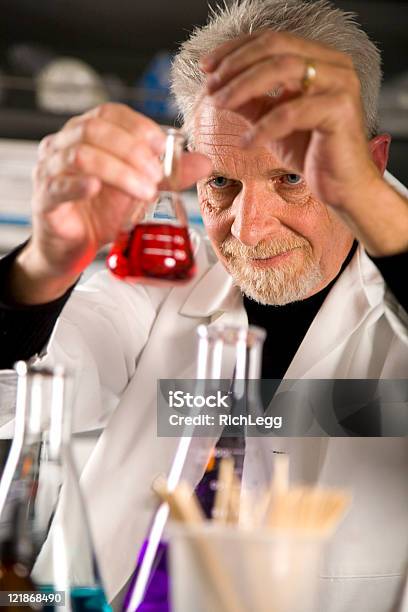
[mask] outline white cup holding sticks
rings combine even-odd
[[[289,464],[287,456],[275,458],[274,475],[268,490],[258,499],[242,490],[239,482],[235,477],[232,457],[224,457],[221,462],[212,521],[205,520],[195,495],[187,483],[183,482],[171,492],[164,479],[156,481],[154,488],[159,496],[169,504],[172,517],[177,521],[170,530],[170,556],[172,612],[314,612],[319,586],[319,567],[326,542],[334,532],[351,501],[350,495],[345,491],[302,486],[289,488]]]
[[[170,541],[171,602],[173,612],[233,612],[238,604],[241,612],[313,612],[318,595],[319,581],[319,570],[326,539],[321,535],[257,529],[246,531],[231,525],[220,525],[214,522],[206,522],[199,524],[173,523],[169,531]],[[227,592],[234,591],[234,601],[229,602],[227,611],[225,600],[221,601],[214,580],[215,571],[219,574],[218,579],[226,587],[228,582]],[[214,572],[210,572],[200,553],[203,543],[211,553]]]

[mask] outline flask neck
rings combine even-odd
[[[57,367],[53,370],[30,368],[23,362],[19,362],[16,367],[18,378],[15,429],[14,442],[21,447],[21,456],[31,456],[33,448],[37,448],[39,444],[46,444],[48,448],[48,456],[50,460],[61,461],[64,447],[69,445],[71,427],[69,406],[66,401],[66,378],[62,369]]]
[[[166,137],[165,150],[163,158],[163,175],[167,190],[171,192],[175,192],[180,191],[181,159],[185,143],[184,135],[179,130],[172,128],[168,128],[166,131]]]
[[[211,327],[202,326],[198,327],[199,342],[197,364],[197,379],[213,379],[230,378],[242,380],[260,380],[262,361],[262,353],[263,343],[266,335],[263,329],[252,326],[245,328],[229,326],[217,326]]]
[[[157,201],[153,206],[147,216],[147,220],[187,226],[187,216],[179,193],[180,189],[180,169],[185,140],[184,136],[180,131],[169,127],[166,131],[166,139],[165,150],[162,161],[163,175],[163,188],[159,193],[159,197]]]

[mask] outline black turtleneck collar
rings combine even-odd
[[[263,351],[262,378],[279,379],[283,377],[314,318],[331,289],[351,260],[359,244],[355,240],[337,276],[323,289],[309,298],[282,306],[268,306],[262,305],[244,295],[244,306],[248,316],[249,324],[256,325],[264,328],[267,333]]]

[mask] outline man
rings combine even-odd
[[[219,262],[212,266],[202,246],[197,252],[198,277],[185,287],[164,290],[127,284],[102,273],[68,297],[79,275],[101,246],[112,240],[126,219],[155,197],[161,178],[158,157],[163,149],[163,135],[156,124],[120,105],[105,105],[71,121],[57,134],[43,140],[35,180],[33,203],[33,236],[28,244],[2,261],[4,337],[8,346],[5,364],[43,352],[45,363],[61,361],[76,371],[75,429],[106,427],[81,475],[105,582],[110,598],[118,592],[132,571],[136,551],[146,533],[152,505],[150,486],[155,475],[168,471],[177,440],[156,438],[156,379],[194,377],[195,331],[198,323],[261,323],[268,331],[262,376],[272,378],[406,378],[408,360],[407,317],[401,280],[408,250],[408,207],[406,198],[383,179],[390,137],[376,134],[376,105],[380,76],[378,52],[348,15],[323,2],[249,0],[218,11],[207,26],[193,34],[176,59],[173,72],[174,89],[192,145],[183,162],[183,185],[198,181],[198,194],[206,229]],[[320,609],[330,612],[391,610],[399,589],[407,555],[408,449],[404,439],[272,439],[261,441],[265,462],[277,449],[290,453],[293,479],[352,488],[354,508],[341,527],[325,561]],[[192,480],[200,479],[201,465]],[[49,337],[62,310],[50,343]]]

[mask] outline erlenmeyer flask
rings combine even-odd
[[[58,609],[75,612],[86,609],[95,611],[110,610],[105,598],[95,558],[87,519],[79,487],[78,477],[70,454],[70,406],[66,396],[67,378],[61,366],[51,370],[28,367],[25,362],[18,362],[16,368],[18,376],[15,430],[13,441],[0,484],[0,591],[11,591],[20,590],[36,592],[35,609],[51,610]],[[60,509],[64,497],[71,519]]]
[[[180,160],[185,140],[181,132],[173,128],[168,128],[163,163],[163,173],[167,191],[161,192],[158,200],[143,222],[137,224],[129,231],[123,231],[114,243],[107,258],[107,266],[117,277],[130,278],[135,282],[141,282],[145,284],[179,283],[187,281],[194,276],[195,268],[193,252],[189,234],[187,216],[179,189]]]
[[[262,346],[266,335],[263,329],[253,326],[246,328],[234,326],[208,326],[200,325],[197,330],[199,338],[195,391],[197,395],[211,395],[222,389],[224,393],[227,385],[231,392],[231,404],[232,412],[236,410],[258,414],[262,412],[259,385],[262,357]],[[193,438],[193,427],[188,427],[180,440],[177,451],[168,476],[168,486],[171,491],[176,487],[181,477],[191,479],[199,473],[204,475],[196,489],[198,497],[207,516],[211,516],[216,492],[214,485],[216,481],[221,458],[228,456],[234,459],[237,477],[241,477],[245,449],[244,445],[245,427],[228,427],[228,438],[220,437],[223,428],[215,429],[213,437]],[[161,504],[153,519],[148,536],[138,557],[135,573],[123,603],[123,612],[147,612],[154,609],[158,612],[168,612],[168,582],[166,552],[167,544],[162,538],[169,511],[165,504]]]

